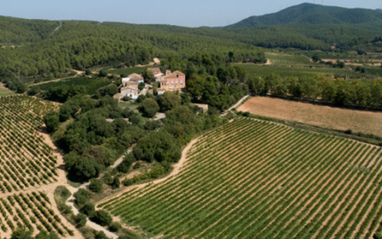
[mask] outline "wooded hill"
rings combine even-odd
[[[357,24],[374,23],[382,20],[382,13],[376,10],[360,9],[350,9],[338,7],[325,6],[307,3],[304,3],[299,5],[290,7],[275,13],[259,16],[252,16],[232,25],[225,27],[231,29],[235,29],[253,27],[262,27],[295,23],[304,24]]]
[[[351,50],[382,52],[382,12],[377,10],[355,9],[349,9],[308,4],[302,4],[281,11],[277,13],[256,17],[250,17],[236,24],[222,28],[212,28],[206,27],[192,28],[164,25],[140,25],[108,22],[80,21],[64,21],[28,20],[9,17],[0,17],[0,78],[14,81],[25,79],[30,82],[40,78],[49,78],[60,77],[68,73],[69,69],[85,70],[91,67],[106,65],[116,67],[129,66],[148,63],[153,57],[167,58],[171,56],[186,58],[199,54],[211,54],[221,58],[227,58],[229,52],[233,52],[234,58],[226,61],[265,62],[264,51],[256,47],[278,48],[297,48],[307,50],[319,50],[332,51],[331,46],[335,45],[338,51]]]
[[[35,77],[60,77],[70,69],[83,70],[93,66],[105,65],[117,67],[148,63],[154,57],[166,58],[170,56],[188,57],[197,53],[218,55],[222,57],[227,56],[229,52],[235,52],[236,61],[264,62],[265,58],[262,50],[252,45],[243,43],[230,39],[223,39],[219,37],[205,36],[189,33],[173,32],[162,30],[160,26],[156,27],[148,26],[140,26],[125,24],[119,24],[78,21],[69,21],[57,22],[37,20],[30,20],[2,17],[0,23],[4,27],[0,34],[0,74],[0,78],[15,79]]]

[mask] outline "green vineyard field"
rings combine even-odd
[[[342,138],[300,130],[273,123],[245,118],[235,120],[201,136],[188,152],[187,161],[178,174],[156,184],[151,184],[139,189],[134,188],[119,196],[99,205],[121,219],[125,223],[131,226],[138,226],[153,236],[160,235],[165,238],[371,238],[379,227],[382,220],[382,155],[381,148]]]

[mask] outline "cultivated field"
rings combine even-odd
[[[246,72],[254,76],[265,77],[270,74],[274,73],[284,77],[294,76],[299,77],[310,77],[318,75],[332,77],[334,76],[349,79],[360,79],[364,78],[373,79],[378,78],[382,76],[382,69],[378,66],[362,66],[366,69],[366,73],[357,72],[349,66],[342,68],[335,68],[322,64],[312,62],[308,57],[302,54],[294,53],[272,52],[267,52],[266,56],[270,64],[265,65],[247,64],[236,64],[243,67]]]
[[[99,205],[121,219],[129,225],[138,226],[153,235],[165,238],[371,238],[382,220],[382,155],[381,148],[341,138],[304,131],[273,123],[244,118],[240,118],[220,127],[200,137],[188,152],[188,159],[177,175],[171,176],[165,181],[143,187],[133,187],[127,192]]]
[[[109,85],[111,81],[101,78],[92,78],[80,77],[78,78],[70,78],[61,80],[54,82],[41,82],[41,84],[32,87],[32,88],[36,88],[37,87],[42,90],[49,90],[53,88],[58,88],[62,87],[64,88],[69,86],[70,87],[78,87],[83,86],[86,91],[87,94],[94,94],[96,90],[102,87]]]
[[[68,238],[73,235],[72,226],[65,222],[59,214],[53,198],[53,189],[60,183],[60,176],[57,169],[58,164],[57,159],[51,147],[45,143],[44,138],[38,129],[43,125],[42,116],[52,110],[56,110],[57,106],[53,103],[40,100],[41,99],[25,96],[9,96],[7,97],[0,97],[0,208],[0,238],[4,237],[9,238],[13,230],[22,226],[34,231],[35,235],[39,230],[53,231],[64,238]],[[66,175],[61,175],[64,179]]]
[[[359,132],[376,135],[382,137],[382,113],[338,108],[311,104],[280,99],[264,97],[254,97],[247,101],[237,109],[238,111],[249,112],[258,115],[282,119],[320,126],[325,128],[342,130],[346,130],[350,129],[354,132]]]

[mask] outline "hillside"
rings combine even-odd
[[[252,61],[262,61],[263,55],[262,50],[252,45],[231,39],[225,39],[218,36],[204,36],[196,34],[184,28],[185,32],[177,31],[175,27],[170,27],[171,30],[167,31],[155,26],[145,26],[126,24],[102,24],[98,22],[76,21],[66,21],[58,22],[39,20],[28,20],[5,17],[0,17],[0,26],[14,26],[12,32],[5,27],[0,32],[0,76],[2,80],[11,79],[25,79],[29,82],[39,78],[57,78],[69,73],[70,69],[84,70],[91,67],[104,66],[122,67],[148,63],[154,57],[166,58],[170,56],[189,57],[197,53],[212,53],[223,57],[231,51],[238,57],[237,62],[246,59]]]
[[[382,15],[381,11],[364,9],[350,9],[338,7],[325,6],[307,3],[304,3],[299,5],[290,7],[275,13],[259,16],[252,16],[232,25],[225,27],[228,29],[234,29],[254,27],[261,27],[299,23],[300,24],[359,24],[372,23],[382,21]]]
[[[296,48],[304,50],[315,50],[332,51],[331,46],[336,46],[336,51],[359,50],[363,52],[375,52],[380,50],[379,43],[382,36],[382,12],[377,10],[357,9],[349,9],[308,4],[301,4],[275,13],[257,17],[251,17],[233,25],[222,28],[213,28],[207,27],[193,28],[165,25],[142,25],[112,22],[31,20],[8,17],[0,17],[0,79],[6,83],[13,82],[9,85],[16,91],[22,91],[24,87],[18,87],[20,81],[32,82],[47,78],[57,78],[67,76],[71,69],[83,70],[105,66],[116,68],[141,64],[147,64],[153,57],[166,58],[174,56],[184,59],[199,54],[212,54],[219,58],[226,58],[229,52],[233,52],[235,57],[232,61],[241,62],[264,62],[264,52],[257,47],[272,48]]]

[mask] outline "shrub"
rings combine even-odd
[[[150,118],[154,116],[159,110],[159,106],[155,100],[151,98],[146,98],[148,99],[143,100],[142,104],[141,102],[140,110],[143,114],[145,116]]]
[[[86,215],[85,215],[81,213],[80,213],[74,217],[74,218],[76,225],[74,225],[78,228],[82,227],[86,225],[87,218]]]
[[[121,98],[121,100],[126,102],[127,101],[131,100],[131,98],[127,96],[125,96]]]
[[[133,169],[139,169],[141,167],[141,163],[140,162],[136,162],[136,163],[133,167]]]
[[[349,129],[345,131],[345,134],[352,134],[352,130],[350,129]]]
[[[44,116],[44,121],[47,128],[47,130],[49,133],[54,132],[58,129],[60,121],[60,119],[58,113],[54,112],[53,112]]]
[[[101,192],[102,190],[102,184],[101,180],[97,179],[91,179],[90,182],[89,189],[94,192],[97,193]]]
[[[113,182],[111,184],[112,189],[115,189],[120,187],[120,181],[118,176],[116,176],[113,178]]]
[[[141,83],[143,82],[139,83],[138,88],[139,90],[143,90],[145,86],[145,83]]]
[[[121,224],[117,222],[114,222],[110,225],[109,230],[113,232],[117,232],[121,227]]]
[[[102,226],[108,226],[112,223],[112,219],[110,215],[106,211],[102,210],[100,210],[95,212],[93,217],[91,217],[91,220],[101,225]]]
[[[97,239],[108,239],[108,238],[103,231],[99,231],[94,233],[94,238]]]
[[[130,186],[134,184],[134,183],[133,179],[126,179],[123,181],[123,185],[126,186]]]
[[[78,190],[74,195],[75,199],[75,203],[78,207],[82,207],[84,204],[88,202],[88,197],[89,199],[90,193],[86,190],[81,188],[81,189]]]
[[[92,217],[93,216],[95,212],[95,208],[94,204],[93,204],[89,202],[87,202],[80,210],[80,212],[90,217]]]
[[[104,70],[100,70],[99,72],[99,76],[102,77],[106,77],[107,76],[107,72]]]
[[[250,115],[250,113],[248,112],[244,112],[242,115],[245,117],[249,117]]]

